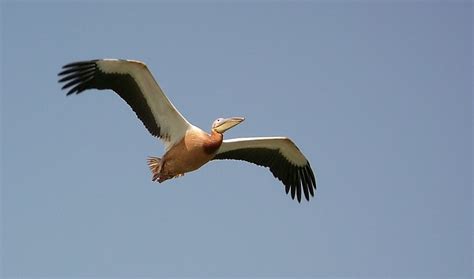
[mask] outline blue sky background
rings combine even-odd
[[[2,49],[2,190],[2,276],[7,277],[81,277],[196,276],[449,277],[472,277],[472,5],[470,1],[389,1],[225,2],[108,2],[2,2]],[[146,131],[125,102],[110,92],[94,91],[68,98],[60,89],[56,76],[62,65],[72,61],[106,57],[144,60],[174,104],[194,124],[208,131],[213,120],[222,116],[245,116],[247,121],[226,133],[225,137],[289,135],[307,156],[317,174],[318,194],[312,201],[299,204],[285,195],[283,186],[267,170],[242,162],[213,162],[198,171],[160,185],[152,182],[145,157],[162,154],[162,145]]]

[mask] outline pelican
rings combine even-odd
[[[316,180],[309,162],[292,140],[286,137],[254,137],[223,140],[223,134],[228,130],[244,121],[243,117],[218,118],[212,124],[210,134],[190,123],[175,107],[166,96],[145,64],[141,61],[117,59],[97,59],[93,60],[75,62],[64,65],[59,75],[59,83],[64,83],[62,89],[68,89],[67,95],[79,94],[88,89],[110,89],[117,93],[133,110],[137,116],[152,135],[161,139],[165,147],[165,153],[161,158],[152,156],[148,158],[147,162],[152,174],[152,180],[161,183],[169,179],[182,176],[186,173],[196,170],[210,161],[228,159],[241,160],[269,168],[273,175],[283,183],[287,194],[291,192],[291,197],[301,202],[302,192],[307,201],[316,192]]]

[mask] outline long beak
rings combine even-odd
[[[229,129],[237,125],[243,121],[244,121],[245,118],[241,117],[230,117],[232,118],[227,118],[222,120],[219,126],[215,127],[214,128],[215,131],[222,134],[223,133]]]

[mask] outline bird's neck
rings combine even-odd
[[[203,146],[204,147],[204,151],[209,154],[213,154],[217,152],[217,151],[221,145],[223,140],[223,135],[220,133],[213,131],[212,131],[208,138],[205,142]]]

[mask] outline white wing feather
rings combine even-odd
[[[154,116],[155,120],[160,128],[163,136],[161,138],[165,145],[165,149],[167,150],[183,138],[187,130],[195,127],[186,120],[180,112],[176,109],[163,92],[151,73],[143,62],[132,60],[103,59],[96,62],[100,70],[106,73],[128,74],[132,76],[140,88]]]
[[[277,150],[290,162],[295,165],[301,167],[305,166],[307,164],[307,160],[297,147],[289,138],[285,137],[252,137],[248,138],[238,138],[234,139],[224,140],[217,154],[223,153],[234,150],[250,148],[264,148],[268,149]]]

